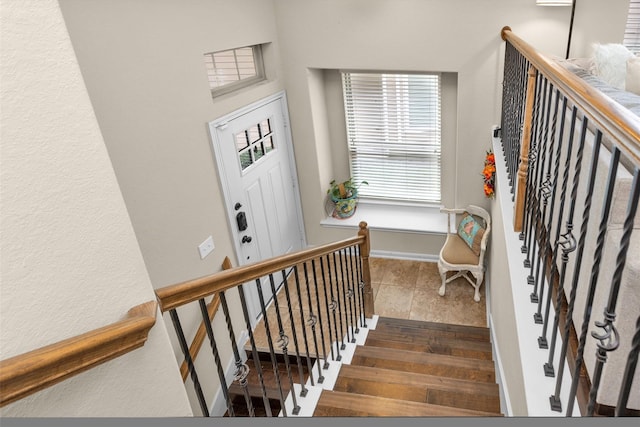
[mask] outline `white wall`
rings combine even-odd
[[[335,154],[327,140],[334,136],[327,128],[334,107],[323,102],[331,97],[311,97],[324,91],[322,70],[343,68],[449,72],[457,74],[458,122],[456,130],[454,204],[474,203],[490,207],[483,195],[481,173],[489,128],[500,121],[501,66],[504,46],[499,30],[506,25],[544,52],[564,57],[570,9],[537,7],[534,0],[188,0],[59,0],[78,60],[152,283],[155,288],[219,271],[224,256],[235,257],[206,123],[261,98],[286,88],[308,243],[317,244],[355,235],[356,230],[327,229],[318,224],[324,215],[323,201],[329,180],[349,172],[332,163]],[[269,82],[213,101],[209,95],[202,53],[254,44],[270,43],[267,55]],[[372,232],[373,249],[406,252],[437,253],[443,239],[400,233]],[[609,17],[621,7],[593,6],[592,19],[599,19],[599,34],[619,21]],[[213,254],[201,261],[196,248],[210,234],[217,245]],[[195,319],[185,326],[189,330],[195,329]],[[601,3],[625,3],[629,0],[616,0]],[[581,21],[576,17],[576,35]]]
[[[330,118],[343,108],[340,97],[329,95],[319,99],[320,70],[340,69],[449,72],[457,76],[457,125],[451,142],[444,148],[443,167],[445,177],[451,177],[452,183],[446,181],[443,199],[447,204],[460,206],[472,203],[490,207],[483,195],[481,173],[485,151],[491,147],[486,138],[492,125],[500,123],[501,68],[504,42],[500,38],[500,29],[507,24],[518,34],[543,51],[564,57],[571,8],[545,8],[536,6],[534,0],[496,0],[488,1],[456,0],[399,0],[335,0],[313,1],[278,0],[275,2],[281,53],[284,62],[283,74],[289,100],[294,143],[299,170],[305,170],[300,179],[308,242],[316,244],[350,236],[355,231],[323,228],[319,223],[324,215],[323,198],[330,180],[349,176],[348,163],[333,161],[346,155],[346,137],[334,129],[323,131],[318,126],[331,126],[331,121],[317,122],[318,110],[328,109]],[[442,237],[380,232],[372,234],[373,249],[392,251],[436,254],[442,244]]]
[[[250,103],[282,90],[275,17],[272,1],[256,0],[134,0],[60,0],[61,7],[92,103],[154,288],[158,288],[218,272],[225,256],[229,256],[234,264],[238,266],[208,130],[207,123]],[[268,43],[264,52],[268,81],[234,94],[212,99],[204,63],[204,53],[262,43]],[[195,362],[209,404],[217,390],[217,374],[209,344],[205,343]],[[191,342],[201,319],[196,303],[178,311],[187,340]],[[245,327],[237,292],[229,292],[228,297],[237,338]],[[210,235],[214,238],[215,250],[202,261],[196,247]],[[229,336],[221,313],[214,324],[217,338]],[[227,341],[218,339],[223,364],[227,364],[232,351]],[[186,383],[194,412],[200,412],[190,379]],[[172,326],[168,326],[178,361],[183,360]]]
[[[0,358],[4,359],[119,321],[132,306],[156,299],[82,78],[58,4],[55,0],[8,1],[2,2],[2,82],[0,97],[2,101],[1,214],[1,310]],[[3,408],[2,416],[22,417],[189,416],[191,412],[181,379],[177,373],[169,338],[163,322],[159,318],[144,347]]]

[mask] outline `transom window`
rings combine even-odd
[[[262,50],[260,45],[246,47],[203,54],[212,96],[216,96],[233,91],[265,79],[263,62],[262,57]]]
[[[394,201],[437,203],[441,202],[441,80],[439,74],[392,74],[343,72],[342,75],[351,175],[356,182],[367,181],[369,185],[360,186],[359,196]]]
[[[275,149],[273,133],[271,126],[271,119],[266,119],[261,122],[250,127],[242,132],[235,135],[235,141],[241,168],[243,171],[266,155]]]

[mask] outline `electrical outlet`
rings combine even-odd
[[[201,243],[198,247],[201,259],[203,259],[214,250],[214,244],[212,236],[209,236],[205,241]]]

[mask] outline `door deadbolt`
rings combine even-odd
[[[252,241],[252,237],[250,236],[245,235],[242,239],[242,243],[250,243]]]

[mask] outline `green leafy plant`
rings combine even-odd
[[[363,181],[358,184],[354,183],[353,179],[349,177],[349,179],[338,184],[335,179],[330,182],[330,187],[327,191],[328,194],[330,194],[333,200],[347,199],[357,195],[357,191],[361,185],[368,185],[368,181]]]

